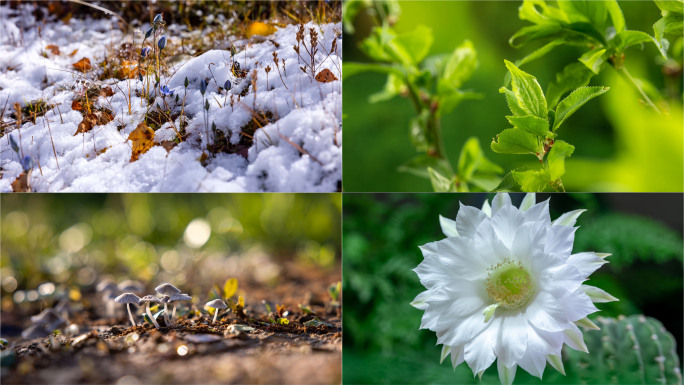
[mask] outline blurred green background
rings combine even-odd
[[[433,331],[419,329],[423,312],[408,305],[424,289],[413,270],[423,259],[417,246],[444,238],[437,215],[455,219],[460,203],[481,207],[485,199],[492,199],[494,194],[356,194],[343,195],[343,270],[344,304],[343,383],[479,383],[465,362],[452,371],[450,359],[439,365],[441,347],[435,347],[436,335]],[[551,197],[550,206],[552,220],[567,211],[583,208],[588,209],[579,219],[573,252],[592,251],[612,253],[607,264],[591,275],[587,284],[599,287],[619,298],[619,302],[596,304],[601,311],[592,316],[616,317],[621,314],[642,314],[659,319],[676,338],[680,357],[682,356],[683,294],[682,274],[683,266],[682,222],[683,198],[682,194],[537,194],[537,203]],[[567,379],[548,366],[544,375],[544,382],[568,383]],[[483,383],[500,384],[495,364],[484,374]],[[522,370],[518,370],[515,383],[543,383]],[[512,194],[513,204],[519,206],[523,194]]]
[[[3,304],[20,290],[34,290],[45,281],[83,290],[93,287],[105,274],[116,280],[136,279],[153,286],[162,282],[206,288],[231,276],[246,274],[266,285],[278,285],[279,265],[291,262],[328,270],[339,269],[341,250],[340,230],[341,194],[42,194],[32,195],[2,194],[0,274],[2,282]]]
[[[684,180],[681,77],[673,79],[674,95],[670,102],[670,117],[663,117],[652,113],[639,102],[637,95],[612,69],[606,68],[589,85],[610,85],[610,91],[587,104],[568,120],[558,137],[576,146],[575,152],[569,160],[563,181],[568,191],[682,191]],[[518,29],[529,24],[518,19],[517,11],[520,1],[400,1],[401,15],[395,27],[398,32],[411,31],[419,24],[429,25],[435,38],[430,54],[450,52],[466,38],[472,41],[478,53],[479,67],[463,87],[483,94],[485,99],[465,101],[452,113],[441,119],[446,150],[453,165],[457,164],[459,152],[466,139],[471,136],[478,137],[486,155],[507,170],[537,162],[534,157],[496,154],[489,147],[493,137],[509,125],[504,117],[509,114],[504,97],[497,91],[503,84],[506,71],[503,61],[520,59],[538,47],[528,47],[518,50],[509,47],[508,40]],[[385,87],[385,76],[377,73],[366,73],[345,78],[343,94],[345,141],[343,179],[344,191],[432,191],[428,180],[396,171],[399,166],[417,154],[409,139],[409,120],[416,115],[408,99],[400,98],[369,105],[367,97]],[[626,66],[633,76],[648,80],[659,90],[666,88],[657,49],[651,44],[627,50]],[[524,66],[523,70],[537,77],[544,90],[559,70],[580,56],[581,50],[574,48],[557,48],[552,54]],[[653,34],[652,24],[660,18],[660,11],[652,1],[620,1],[629,28]],[[369,62],[368,58],[358,49],[358,45],[368,34],[374,22],[364,12],[356,18],[354,35],[344,34],[345,62]]]

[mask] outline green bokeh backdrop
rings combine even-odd
[[[563,179],[568,191],[682,191],[683,177],[683,147],[681,100],[681,78],[675,84],[679,96],[671,102],[670,117],[658,117],[641,105],[635,92],[610,68],[606,68],[589,85],[608,85],[612,90],[590,102],[568,120],[558,137],[576,146],[576,151],[567,166],[568,172]],[[456,164],[461,147],[469,136],[478,137],[486,155],[507,170],[526,164],[533,165],[536,160],[533,156],[500,155],[488,148],[493,137],[509,126],[504,116],[509,114],[504,97],[497,91],[503,84],[506,71],[503,61],[520,59],[537,47],[528,47],[518,50],[509,47],[508,40],[519,28],[529,24],[517,18],[518,1],[400,1],[402,14],[395,27],[400,32],[412,30],[418,24],[429,25],[435,38],[430,54],[450,52],[466,38],[472,41],[478,53],[479,67],[463,87],[483,94],[485,99],[466,101],[441,120],[446,149],[452,164]],[[344,166],[343,187],[345,191],[432,191],[428,180],[397,171],[397,167],[416,155],[409,138],[409,120],[415,116],[409,100],[398,97],[386,102],[368,104],[367,97],[383,88],[386,76],[373,72],[345,78],[343,86],[344,126]],[[656,48],[647,44],[642,50],[637,46],[627,51],[626,65],[634,76],[649,79],[659,90],[665,88]],[[537,61],[525,65],[523,69],[537,77],[544,91],[557,72],[581,54],[580,50],[573,48],[557,48],[553,53]],[[620,1],[629,28],[653,34],[652,24],[661,17],[659,9],[650,1]],[[344,34],[345,62],[365,62],[369,60],[358,48],[359,42],[367,36],[373,24],[367,15],[361,14],[356,20],[355,35]]]

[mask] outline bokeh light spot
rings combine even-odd
[[[184,240],[187,245],[192,248],[199,248],[205,244],[208,240],[211,234],[211,228],[209,224],[206,220],[200,218],[196,218],[189,223],[185,231],[184,236]]]

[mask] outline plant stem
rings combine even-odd
[[[641,97],[647,105],[654,109],[654,110],[660,114],[663,114],[660,110],[647,95],[644,91],[638,84],[628,71],[625,66],[615,69],[631,84],[639,93]]]

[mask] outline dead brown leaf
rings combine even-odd
[[[132,153],[130,161],[131,162],[137,161],[141,155],[149,150],[154,144],[153,140],[156,133],[143,122],[138,125],[131,133],[127,139],[132,141]]]
[[[121,72],[124,78],[134,79],[141,75],[146,75],[146,70],[140,67],[138,61],[132,61],[124,60],[121,65]]]
[[[76,49],[70,53],[69,56],[71,57],[75,56],[75,55],[78,51],[78,49]]]
[[[59,55],[60,53],[59,47],[51,44],[52,45],[48,45],[46,48],[48,50],[54,55]]]
[[[337,80],[338,80],[334,75],[329,69],[325,69],[321,71],[315,76],[315,78],[318,82],[327,83]]]
[[[73,101],[71,106],[72,110],[82,110],[83,108],[81,101],[78,99],[73,100]]]
[[[109,111],[105,110],[101,110],[85,115],[81,123],[79,123],[76,133],[73,135],[75,136],[80,133],[84,133],[90,131],[94,127],[98,125],[104,125],[108,123],[114,119],[114,115]]]
[[[167,150],[167,153],[171,151],[177,144],[175,141],[169,140],[165,140],[160,143],[163,148]]]
[[[85,72],[91,69],[91,64],[89,59],[85,57],[73,64],[74,68],[82,72]]]
[[[114,93],[111,87],[105,87],[100,90],[100,96],[108,97],[114,95]]]
[[[30,188],[28,183],[29,173],[25,171],[22,174],[16,178],[16,180],[12,182],[11,187],[12,185],[13,192],[30,192]]]

